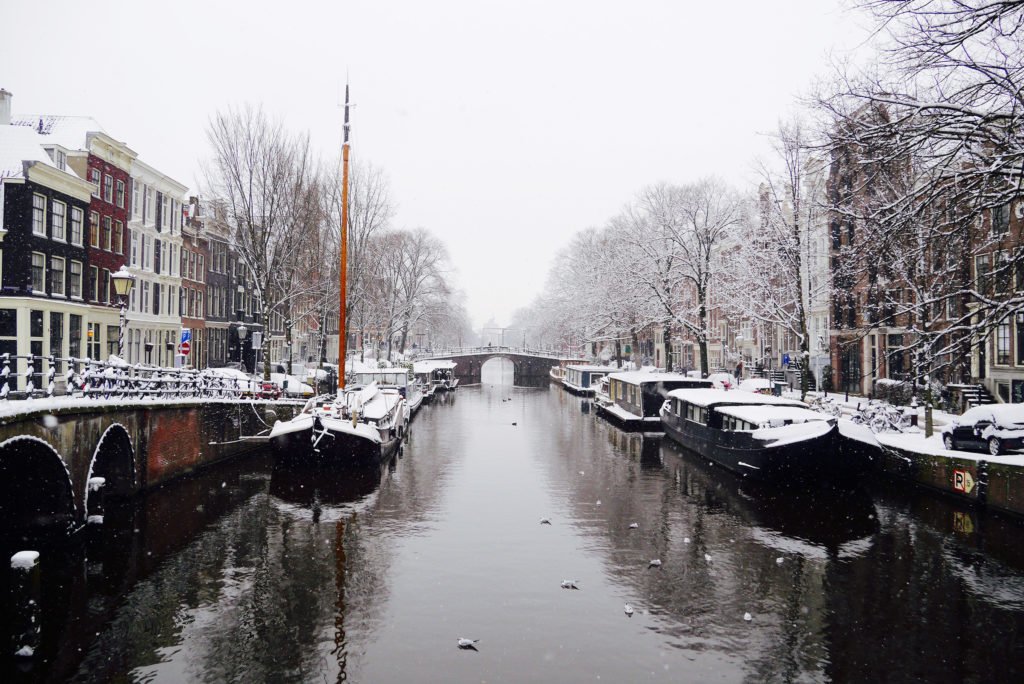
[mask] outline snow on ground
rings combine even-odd
[[[1014,455],[992,456],[985,453],[946,449],[942,443],[941,434],[937,432],[927,439],[922,432],[917,434],[911,433],[880,433],[876,435],[878,442],[884,446],[933,456],[962,458],[966,460],[981,461],[1024,467],[1024,455]]]
[[[67,396],[11,401],[0,401],[0,420],[25,414],[41,412],[50,413],[71,409],[110,407],[142,408],[168,404],[185,405],[199,405],[213,403],[249,403],[256,402],[265,403],[269,401],[248,397],[243,399],[225,398],[115,398],[104,399]]]

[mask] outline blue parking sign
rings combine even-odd
[[[181,331],[180,342],[191,342],[191,330],[184,327]]]
[[[788,353],[787,353],[783,355],[783,364],[785,365],[789,365],[790,363],[790,357]]]

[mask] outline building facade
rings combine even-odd
[[[181,365],[177,350],[182,325],[180,313],[181,261],[184,198],[187,190],[185,186],[136,158],[132,165],[132,197],[131,206],[129,263],[136,280],[130,296],[126,338],[128,349],[126,355],[129,362],[166,366]]]

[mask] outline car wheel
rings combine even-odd
[[[990,437],[988,441],[989,453],[994,456],[999,456],[1002,452],[1002,445],[1001,440],[997,437]]]
[[[954,440],[950,434],[945,434],[943,437],[943,441],[944,445],[947,450],[956,450],[957,446]]]

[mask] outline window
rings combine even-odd
[[[103,303],[111,303],[111,272],[107,269],[103,269],[101,275],[102,278],[100,282],[100,301]]]
[[[45,237],[47,236],[46,229],[46,199],[43,195],[33,194],[32,224],[32,231],[34,235]]]
[[[98,248],[100,243],[99,240],[99,214],[96,212],[90,212],[89,233],[90,231],[89,243],[91,247]]]
[[[73,298],[82,298],[82,289],[83,267],[82,262],[71,260],[69,267],[69,281],[68,279],[69,296]]]
[[[201,319],[204,317],[203,308],[203,294],[201,291],[197,293],[197,308],[195,317]]]
[[[150,242],[150,237],[142,234],[140,243],[141,247],[141,257],[140,262],[143,268],[148,270],[151,269],[149,242]]]
[[[100,177],[101,175],[99,170],[94,168],[89,170],[89,180],[93,187],[92,195],[97,198],[100,197]]]
[[[1016,318],[1016,366],[1024,366],[1024,313],[1017,313]]]
[[[144,195],[144,217],[146,223],[152,223],[154,216],[154,190],[148,186],[144,188],[145,197]]]
[[[132,180],[132,215],[135,217],[141,217],[142,205],[140,201],[140,184]]]
[[[82,246],[83,242],[83,227],[84,213],[80,208],[72,207],[71,212],[71,227],[70,242],[75,245]]]
[[[111,355],[117,355],[119,351],[118,349],[120,340],[120,330],[118,326],[112,326],[108,325],[106,329],[107,339],[107,351],[108,357]]]
[[[53,201],[51,211],[51,236],[53,240],[66,241],[66,214],[67,208],[65,203],[57,201]]]
[[[103,200],[111,204],[113,200],[113,179],[111,175],[107,174],[108,175],[104,175]]]
[[[98,267],[94,266],[90,266],[89,275],[89,296],[92,302],[98,301],[99,293],[99,274]]]
[[[31,269],[32,277],[32,292],[45,293],[45,271],[46,255],[38,252],[33,252]]]
[[[998,324],[996,332],[996,365],[1010,365],[1010,324],[1009,319],[1005,319]]]
[[[125,204],[125,183],[121,180],[116,180],[116,205],[120,208],[124,208]]]
[[[69,314],[69,348],[68,353],[70,358],[79,358],[81,353],[81,333],[82,327],[81,325],[82,319],[81,315]]]
[[[197,262],[197,254],[194,252],[189,252],[188,278],[192,280],[197,280],[196,274]]]
[[[976,258],[976,267],[977,287],[979,292],[983,294],[989,293],[991,281],[990,275],[991,267],[990,255],[981,255]]]
[[[1012,280],[1013,270],[1013,264],[1011,263],[1009,252],[998,252],[996,263],[997,263],[997,269],[995,276],[996,292],[1003,294],[1010,294],[1013,284]]]
[[[143,281],[142,295],[140,299],[141,305],[141,313],[149,313],[150,295],[150,283],[147,281]]]
[[[102,233],[101,246],[103,250],[110,251],[111,249],[112,220],[110,216],[104,216],[102,220]]]
[[[117,254],[123,254],[123,224],[119,219],[113,223],[112,244],[113,251]]]
[[[188,287],[187,292],[187,306],[184,312],[190,317],[195,317],[196,303],[196,291]]]
[[[1003,235],[1009,231],[1009,220],[1010,208],[1008,203],[1003,205],[992,208],[991,213],[992,235]]]
[[[50,291],[52,295],[64,296],[65,292],[65,259],[53,256],[50,259]]]

